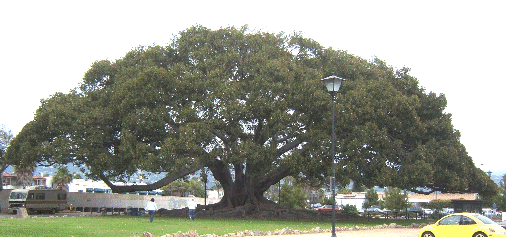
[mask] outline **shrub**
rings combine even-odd
[[[357,209],[356,206],[347,204],[348,205],[343,206],[341,212],[342,213],[349,216],[358,216],[359,214]]]

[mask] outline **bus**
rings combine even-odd
[[[67,192],[63,190],[53,189],[15,189],[11,191],[9,198],[9,205],[8,212],[16,214],[19,208],[25,208],[30,215],[30,213],[48,211],[54,214],[55,213],[64,210],[68,208],[67,196]]]

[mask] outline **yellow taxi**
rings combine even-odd
[[[502,227],[487,217],[479,214],[471,213],[455,213],[443,217],[434,224],[425,226],[419,233],[419,237],[483,237],[506,236],[506,230]]]

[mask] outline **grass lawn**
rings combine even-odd
[[[279,230],[287,227],[296,230],[309,230],[316,227],[324,229],[330,229],[332,225],[331,220],[325,221],[311,221],[303,220],[299,221],[275,220],[227,219],[197,219],[193,221],[183,218],[155,217],[154,222],[150,224],[148,217],[124,216],[70,216],[68,217],[38,217],[23,219],[8,218],[0,219],[0,236],[49,236],[53,237],[60,236],[99,236],[112,237],[116,236],[120,237],[142,236],[142,232],[149,232],[155,236],[195,230],[201,235],[206,234],[214,234],[221,235],[248,230],[252,231],[257,230],[264,232]],[[360,221],[338,221],[336,225],[338,227],[349,226],[371,226],[394,223],[401,225],[407,225],[414,223],[427,222],[418,220],[393,220],[365,219]]]

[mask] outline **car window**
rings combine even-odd
[[[462,216],[461,223],[459,224],[464,225],[471,225],[476,224],[476,222],[470,218],[465,216]]]
[[[487,217],[482,215],[476,215],[475,217],[482,221],[485,224],[491,224],[495,222],[493,221]]]
[[[443,219],[439,222],[439,225],[458,225],[460,221],[461,216],[459,215],[455,215],[453,216],[449,216]]]

